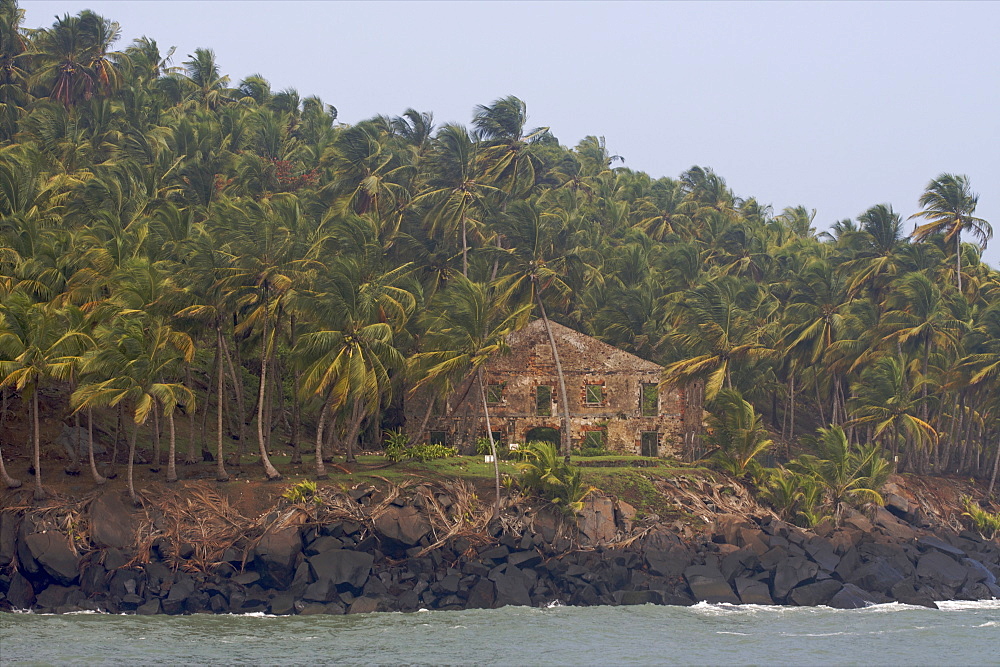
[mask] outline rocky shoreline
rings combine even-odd
[[[968,531],[930,530],[925,519],[901,501],[869,517],[853,512],[837,527],[825,524],[810,532],[765,515],[716,514],[705,529],[696,533],[678,523],[634,522],[635,512],[628,504],[604,497],[591,498],[576,522],[546,509],[518,505],[473,529],[463,530],[458,505],[446,487],[426,485],[392,494],[368,486],[340,493],[335,514],[300,505],[276,508],[249,530],[230,532],[230,544],[214,543],[214,548],[178,537],[179,519],[159,510],[146,511],[146,525],[121,495],[110,491],[92,498],[85,507],[86,535],[72,534],[53,512],[13,509],[0,511],[0,609],[55,613],[82,611],[168,615],[202,613],[332,614],[501,607],[507,605],[605,605],[727,603],[853,608],[892,601],[929,607],[942,600],[1000,598],[1000,544]]]

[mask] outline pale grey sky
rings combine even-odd
[[[124,45],[143,34],[177,50],[173,63],[179,66],[196,47],[213,47],[222,70],[236,83],[248,74],[261,73],[276,90],[294,86],[302,96],[315,94],[338,108],[342,122],[354,122],[379,113],[397,115],[409,107],[433,112],[436,122],[470,122],[473,107],[512,93],[527,102],[530,126],[549,126],[563,144],[572,146],[588,134],[605,136],[610,150],[625,157],[627,167],[673,178],[694,164],[714,168],[741,197],[752,195],[776,208],[800,204],[816,209],[819,228],[886,201],[905,217],[919,210],[917,200],[929,180],[943,172],[966,173],[981,198],[977,213],[997,228],[986,257],[995,268],[1000,262],[1000,2],[322,2],[21,0],[30,27],[48,26],[56,15],[88,8],[122,23]]]

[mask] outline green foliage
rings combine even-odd
[[[453,457],[458,455],[458,448],[437,444],[424,443],[411,446],[406,445],[406,436],[399,438],[387,438],[385,449],[385,456],[396,463],[411,458],[422,462]]]
[[[556,446],[551,443],[538,441],[527,443],[528,460],[519,464],[521,485],[524,490],[547,500],[569,515],[580,511],[587,496],[596,489],[585,483],[579,470],[566,463],[563,457],[558,454]]]
[[[294,504],[307,504],[312,503],[317,504],[321,504],[322,500],[318,493],[318,487],[316,482],[311,480],[304,480],[289,487],[282,493],[282,497]]]
[[[846,506],[862,507],[871,504],[884,505],[880,492],[891,471],[890,465],[879,453],[876,445],[851,445],[843,429],[837,426],[819,429],[817,436],[807,440],[808,445],[819,455],[805,454],[789,462],[787,468],[765,469],[754,476],[759,497],[768,503],[785,519],[810,527],[829,517],[839,520]]]
[[[710,455],[711,460],[722,469],[735,476],[742,477],[748,473],[755,462],[755,458],[772,447],[773,441],[768,438],[760,416],[749,402],[744,400],[738,391],[730,389],[722,389],[713,404],[713,412],[709,419],[709,433],[705,439],[707,444],[715,450]]]
[[[408,457],[407,451],[409,440],[407,436],[399,429],[394,431],[386,431],[384,434],[384,449],[386,457],[393,461],[398,462]]]
[[[613,455],[613,452],[603,447],[583,447],[578,450],[574,450],[574,454],[583,457],[592,457]]]
[[[776,213],[704,166],[668,178],[619,167],[602,139],[589,135],[572,148],[560,145],[546,128],[528,129],[526,102],[510,96],[476,107],[471,123],[434,126],[428,111],[337,125],[335,107],[252,75],[234,86],[209,48],[197,49],[176,69],[152,39],[142,38],[113,52],[121,26],[90,11],[58,18],[50,27],[27,30],[18,3],[0,2],[0,304],[0,382],[21,392],[10,416],[24,424],[39,386],[45,415],[57,421],[84,409],[105,425],[122,408],[148,432],[159,418],[206,423],[204,408],[221,407],[220,442],[252,443],[268,477],[279,475],[268,463],[268,444],[317,432],[316,474],[324,475],[322,447],[331,430],[351,461],[361,437],[392,418],[399,392],[426,391],[440,404],[458,392],[486,407],[513,398],[487,371],[489,360],[506,353],[508,336],[542,313],[665,367],[663,382],[689,384],[687,409],[697,423],[704,398],[711,402],[710,445],[714,466],[767,487],[758,459],[771,446],[759,413],[790,443],[822,423],[849,425],[919,472],[926,472],[929,449],[947,447],[946,470],[989,477],[1000,425],[1000,273],[980,260],[993,227],[975,214],[978,198],[966,176],[944,173],[927,183],[913,236],[890,206],[878,205],[817,235],[814,212],[801,205]],[[803,497],[774,500],[804,522],[834,508],[836,456],[812,451],[795,472],[821,485],[795,484]],[[546,417],[582,401],[598,405],[619,399],[595,377],[589,387],[565,400],[553,385],[538,387],[534,412]],[[648,383],[629,399],[644,416],[662,415],[658,383]],[[388,437],[385,455],[395,460],[433,455]],[[873,501],[860,486],[837,503]],[[687,440],[685,458],[695,459],[701,444]],[[266,409],[279,429],[266,434]],[[813,513],[802,499],[820,493]],[[583,454],[596,454],[598,431]],[[877,480],[880,470],[855,471]]]
[[[982,509],[970,496],[963,496],[960,500],[962,507],[964,510],[962,516],[967,518],[973,529],[980,533],[986,539],[991,539],[1000,534],[1000,512],[996,513],[992,513]]]

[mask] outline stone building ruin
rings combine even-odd
[[[697,416],[685,415],[688,401],[683,388],[661,385],[662,367],[559,324],[550,322],[563,370],[570,412],[570,437],[573,448],[599,447],[623,454],[681,457],[687,423],[701,424],[700,405]],[[485,367],[485,387],[494,437],[504,444],[546,439],[558,443],[563,414],[559,399],[558,377],[543,320],[536,320],[508,337],[511,354],[492,358]],[[449,397],[434,401],[428,422],[429,441],[455,446],[467,452],[487,432],[478,384],[465,382]],[[426,417],[430,397],[425,391],[407,399],[406,422],[415,431]]]

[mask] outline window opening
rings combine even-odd
[[[641,414],[648,417],[657,416],[659,412],[659,398],[658,385],[654,383],[643,383],[641,397]]]
[[[547,385],[540,385],[536,387],[536,416],[552,416],[552,388]]]

